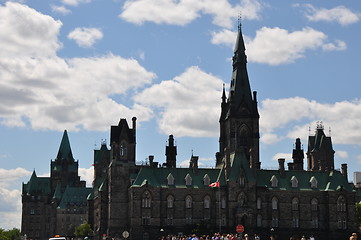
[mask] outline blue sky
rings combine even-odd
[[[261,137],[261,168],[277,169],[277,158],[283,157],[290,162],[294,141],[299,136],[307,152],[307,136],[314,133],[317,121],[322,121],[327,135],[331,134],[335,152],[335,168],[340,168],[341,162],[349,165],[349,180],[353,181],[353,172],[361,170],[361,117],[360,80],[361,5],[358,0],[342,1],[331,0],[327,1],[195,0],[53,0],[44,2],[39,0],[8,1],[0,0],[0,211],[0,228],[20,227],[21,211],[21,183],[28,181],[33,170],[40,176],[49,176],[50,160],[56,157],[63,132],[67,128],[74,157],[79,160],[81,177],[90,184],[92,175],[93,150],[99,147],[102,139],[109,140],[110,125],[117,125],[120,118],[126,118],[130,124],[132,116],[137,116],[137,161],[145,161],[148,155],[155,155],[155,161],[165,162],[165,146],[169,133],[174,135],[178,149],[177,165],[186,167],[192,153],[199,156],[201,167],[213,167],[218,146],[220,103],[222,85],[230,82],[232,70],[231,61],[236,35],[238,19],[240,14],[248,59],[248,71],[252,90],[258,91]]]

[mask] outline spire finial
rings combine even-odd
[[[242,23],[241,23],[242,21],[242,17],[241,10],[238,16],[238,30],[240,30]]]

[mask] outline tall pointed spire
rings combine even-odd
[[[245,46],[242,33],[241,25],[239,23],[237,40],[235,46],[233,60],[233,70],[229,96],[230,107],[228,115],[231,116],[250,115],[258,115],[257,107],[254,107],[254,99],[252,99],[252,95],[246,66],[247,62],[247,57],[245,53]]]
[[[74,160],[73,157],[72,153],[68,136],[67,131],[68,130],[64,130],[63,136],[61,142],[57,156],[57,159],[60,160]]]

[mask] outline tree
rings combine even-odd
[[[84,222],[84,223],[80,225],[75,228],[75,232],[74,233],[76,237],[83,237],[83,238],[87,236],[89,236],[89,235],[92,231],[91,227],[89,226],[91,225],[86,222]]]
[[[3,240],[20,240],[21,236],[20,230],[16,228],[14,228],[10,230],[5,230],[1,228],[0,229],[0,239]]]
[[[359,225],[361,225],[361,202],[357,203],[356,204],[356,218]]]

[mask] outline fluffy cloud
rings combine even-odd
[[[53,12],[56,12],[61,14],[66,15],[72,12],[70,11],[72,10],[70,10],[63,6],[59,6],[53,5],[51,7]]]
[[[9,169],[11,170],[0,168],[0,186],[6,186],[11,182],[20,178],[26,177],[31,175],[33,173],[23,168]]]
[[[337,150],[339,151],[336,151],[335,155],[339,157],[339,158],[346,159],[349,157],[348,152],[344,151],[343,151]]]
[[[111,124],[113,120],[123,116],[128,118],[137,115],[141,121],[145,121],[152,117],[152,110],[134,103],[130,108],[115,101],[132,89],[136,89],[151,82],[157,75],[146,70],[135,59],[127,59],[111,54],[90,58],[79,58],[65,59],[59,58],[56,54],[61,45],[57,38],[62,23],[21,4],[8,2],[5,6],[0,6],[0,28],[4,30],[0,32],[0,123],[9,126],[25,126],[27,121],[35,129],[53,129],[58,130],[63,129],[76,130],[80,129],[95,130],[105,130]]]
[[[306,11],[306,17],[311,21],[316,21],[337,22],[342,25],[347,25],[355,23],[359,21],[361,16],[361,14],[357,12],[354,12],[344,6],[338,6],[334,8],[330,9],[321,8],[317,8],[310,4],[304,4],[303,6],[305,7]]]
[[[271,65],[278,65],[287,63],[291,63],[300,58],[304,57],[304,53],[308,50],[322,49],[326,51],[344,50],[347,48],[346,43],[340,40],[335,40],[335,43],[327,42],[327,35],[310,27],[304,28],[300,31],[288,32],[287,30],[276,27],[274,28],[263,27],[256,32],[256,36],[252,39],[246,36],[244,36],[247,52],[248,60],[252,62],[265,63]],[[234,42],[238,33],[227,30],[223,30],[221,31],[212,33],[212,38],[211,42],[214,44],[223,44],[227,46],[234,46]]]
[[[98,40],[102,39],[103,38],[103,34],[101,30],[97,28],[77,28],[75,29],[69,33],[67,37],[70,39],[75,40],[77,44],[81,47],[86,47],[84,48],[90,47]]]
[[[197,67],[189,67],[185,72],[171,80],[164,81],[145,90],[134,98],[136,101],[150,107],[159,108],[161,112],[159,119],[158,118],[159,127],[164,134],[174,134],[179,137],[184,136],[202,137],[205,136],[216,136],[218,131],[213,130],[218,129],[219,107],[220,103],[219,98],[213,96],[221,96],[222,80],[208,73],[206,73]]]
[[[62,0],[63,3],[69,5],[74,6],[78,6],[80,4],[85,3],[89,3],[92,1],[90,0]]]
[[[25,55],[33,58],[40,57],[54,57],[57,50],[61,48],[61,44],[57,39],[62,23],[59,21],[55,21],[52,17],[41,14],[27,6],[12,2],[7,2],[4,7],[0,5],[0,29],[3,29],[0,33],[0,58],[4,60],[11,61],[6,58],[15,57],[21,57]],[[0,67],[4,68],[3,63],[1,63]]]
[[[268,99],[263,101],[260,110],[260,131],[265,135],[272,134],[276,143],[278,138],[282,138],[282,136],[278,136],[274,133],[278,130],[283,129],[287,126],[291,126],[284,136],[293,139],[299,137],[303,139],[307,139],[308,133],[307,129],[315,129],[315,122],[319,120],[323,121],[325,128],[325,133],[328,134],[328,127],[332,127],[332,139],[334,144],[361,144],[361,100],[356,100],[352,102],[345,101],[332,104],[322,104],[302,98],[296,97],[292,98],[275,100]],[[262,138],[261,141],[266,144],[275,143]],[[346,112],[348,117],[345,119]],[[274,112],[278,112],[275,116]],[[294,114],[289,114],[290,111]]]
[[[148,21],[160,24],[183,25],[188,24],[200,16],[200,14],[209,14],[213,16],[213,24],[224,27],[229,28],[233,27],[233,21],[242,11],[242,17],[245,19],[255,19],[259,18],[259,13],[262,7],[259,1],[242,0],[240,5],[233,6],[226,0],[220,0],[216,1],[212,0],[202,0],[198,1],[186,0],[177,1],[167,0],[129,0],[124,3],[123,12],[118,16],[129,22],[136,24],[142,24]]]
[[[92,183],[94,179],[94,167],[89,167],[91,168],[79,168],[78,171],[79,175],[81,178],[81,180],[85,180],[86,182],[87,187],[91,187],[92,185]]]

